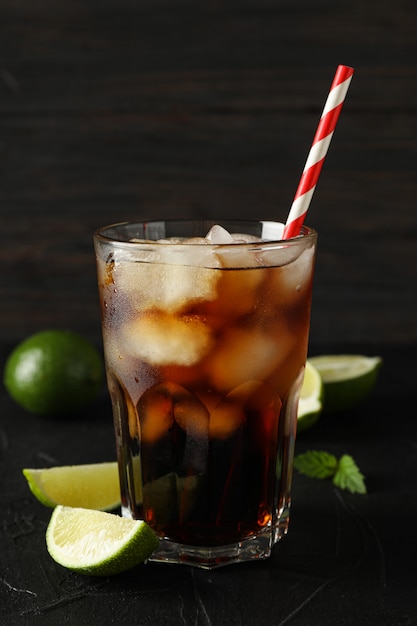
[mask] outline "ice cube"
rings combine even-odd
[[[161,262],[116,263],[113,273],[115,288],[129,298],[135,308],[144,310],[156,307],[168,312],[177,312],[191,303],[202,301],[210,301],[215,299],[217,293],[216,289],[218,277],[218,273],[209,267],[195,266],[191,263],[204,262],[203,258],[194,251],[184,258],[173,252],[169,254],[166,250],[160,257]],[[220,264],[213,253],[211,257],[211,267]],[[181,246],[182,250],[187,246]]]
[[[313,267],[314,247],[307,248],[295,261],[294,260],[284,273],[287,285],[297,292],[303,289],[306,284],[310,283]]]
[[[259,263],[259,259],[255,250],[249,250],[244,247],[237,245],[230,245],[216,251],[224,271],[220,272],[221,278],[217,286],[218,299],[216,306],[220,313],[225,316],[225,320],[228,316],[236,317],[249,314],[254,310],[260,289],[265,276],[262,268]]]
[[[121,423],[127,424],[130,438],[133,439],[139,437],[138,422],[136,407],[123,383],[113,370],[108,369],[107,374],[107,379],[109,391],[112,398],[113,403],[117,403],[119,409],[120,417],[118,424]]]
[[[261,288],[264,277],[263,270],[253,269],[240,271],[239,270],[223,271],[221,279],[218,285],[218,300],[216,303],[216,309],[222,320],[234,319],[240,316],[246,316],[254,313],[257,304],[259,291]]]
[[[171,237],[173,238],[159,239],[157,241],[158,245],[159,244],[161,243],[166,244],[182,244],[184,241],[184,239],[180,237]]]
[[[232,233],[233,244],[234,243],[251,243],[262,242],[262,239],[254,235],[247,234],[243,233]]]
[[[164,385],[157,385],[145,391],[139,400],[137,405],[140,427],[140,437],[142,442],[153,443],[166,437],[173,425],[174,419],[173,402],[169,388]]]
[[[272,301],[285,301],[288,305],[295,304],[304,293],[306,287],[310,285],[312,277],[314,251],[313,247],[307,249],[297,258],[288,264],[271,272],[271,287],[270,291]]]
[[[272,336],[257,329],[250,330],[240,329],[231,329],[225,336],[223,340],[208,362],[209,374],[215,388],[226,392],[250,380],[263,380],[276,368],[278,363],[284,358],[288,351],[289,347],[288,341],[280,341]]]
[[[188,244],[192,244],[209,245],[211,242],[207,239],[203,237],[192,237],[194,238],[190,238],[183,241],[183,243]]]
[[[210,413],[210,424],[209,428],[210,438],[222,439],[226,439],[233,435],[245,422],[246,418],[242,403],[231,398],[223,398]]]
[[[174,463],[173,469],[181,473],[191,474],[205,471],[208,449],[209,415],[207,409],[196,396],[181,386],[171,382],[165,382],[155,386],[147,390],[140,399],[137,406],[139,418],[141,440],[143,444],[153,444],[158,442],[166,448],[170,448],[172,452],[166,451],[164,463]],[[174,430],[175,425],[182,431],[182,435]],[[181,435],[185,441],[180,443]]]
[[[284,267],[296,261],[306,252],[314,255],[314,248],[311,246],[300,254],[300,247],[297,245],[280,242],[281,243],[266,244],[259,256],[260,259],[263,265],[274,267]]]
[[[274,241],[281,240],[283,235],[284,229],[285,227],[283,223],[276,222],[272,221],[262,221],[262,239],[265,241],[272,240]]]
[[[266,436],[266,439],[272,443],[273,439],[277,432],[276,425],[279,418],[282,405],[282,401],[274,389],[270,386],[257,380],[250,380],[237,387],[227,394],[227,399],[238,402],[243,406],[245,411],[252,413],[256,412],[258,421],[256,432],[260,435]]]
[[[224,244],[233,243],[233,237],[226,229],[219,225],[214,225],[207,234],[206,237],[207,241],[213,244]]]
[[[142,359],[153,365],[165,365],[174,364],[182,366],[190,366],[195,364],[199,361],[209,352],[213,340],[210,328],[196,316],[186,316],[176,317],[162,311],[149,311],[133,320],[121,328],[121,340],[126,351],[133,357]]]
[[[248,380],[230,391],[227,395],[227,399],[241,403],[245,408],[261,410],[268,406],[272,405],[279,410],[282,405],[282,402],[274,390],[264,383],[258,380]]]
[[[263,240],[256,236],[244,233],[231,233],[221,226],[216,224],[210,230],[207,234],[206,237],[207,242],[214,244],[221,244],[250,243],[259,242]]]
[[[249,246],[239,245],[239,242],[216,249],[216,254],[220,262],[221,267],[242,269],[249,268],[258,268],[263,266],[263,262],[259,252],[258,246]]]
[[[206,438],[208,433],[209,413],[207,409],[201,401],[193,394],[182,386],[172,383],[166,383],[165,385],[169,391],[173,400],[174,414],[174,418],[177,424],[189,435],[196,438]]]

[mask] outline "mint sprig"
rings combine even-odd
[[[345,454],[338,459],[334,455],[324,451],[311,450],[294,457],[294,467],[301,473],[309,477],[319,479],[331,478],[334,485],[341,489],[350,491],[352,493],[364,494],[367,492],[364,478],[352,456]]]

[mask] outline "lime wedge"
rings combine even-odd
[[[307,360],[298,408],[297,432],[301,432],[312,426],[318,419],[322,410],[322,397],[323,385],[321,377],[319,373],[309,360]]]
[[[54,507],[59,504],[68,506],[102,510],[110,510],[120,506],[120,490],[117,463],[113,462],[92,464],[55,467],[44,469],[23,469],[23,473],[33,494],[45,506]]]
[[[59,564],[69,569],[82,574],[101,576],[113,575],[127,570],[141,563],[150,557],[159,544],[159,540],[153,531],[144,521],[127,519],[110,513],[75,507],[66,507],[59,505],[53,511],[46,533],[46,543],[49,554]]]
[[[327,413],[334,413],[349,410],[359,405],[370,392],[374,386],[382,363],[382,358],[378,356],[372,357],[353,354],[343,354],[339,355],[325,355],[309,358],[310,362],[319,372],[323,382],[324,391],[323,396],[323,411]]]

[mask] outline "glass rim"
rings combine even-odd
[[[145,238],[138,241],[130,241],[124,238],[112,236],[105,232],[115,230],[137,225],[150,224],[165,224],[169,223],[184,224],[196,222],[206,223],[209,228],[216,224],[229,223],[229,224],[238,223],[244,226],[246,224],[276,224],[284,226],[284,223],[276,220],[244,219],[232,218],[228,219],[184,218],[170,218],[168,219],[130,220],[109,224],[98,228],[94,230],[93,235],[94,239],[103,243],[132,248],[139,246],[188,246],[202,246],[200,242],[187,243],[186,241],[180,242],[159,241]],[[252,246],[262,245],[263,246],[268,245],[293,246],[310,239],[317,239],[317,231],[307,225],[302,225],[300,231],[299,235],[286,239],[279,238],[265,239],[260,239],[259,241],[239,242],[211,243],[205,244],[205,247]]]

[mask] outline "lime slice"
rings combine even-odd
[[[301,432],[312,426],[319,418],[322,408],[322,396],[323,386],[321,377],[319,373],[309,360],[307,360],[298,408],[297,432]]]
[[[323,411],[327,413],[334,413],[349,410],[359,405],[374,387],[382,361],[380,356],[370,357],[353,354],[343,354],[341,355],[324,355],[310,358],[309,360],[318,371],[323,381],[324,391]]]
[[[110,510],[120,505],[120,490],[117,463],[112,462],[93,464],[55,467],[44,469],[23,469],[23,473],[33,494],[45,506],[54,507],[58,504],[75,507],[103,510]]]
[[[64,567],[82,574],[101,576],[113,575],[127,570],[141,563],[150,557],[159,544],[159,540],[153,531],[144,521],[127,519],[110,513],[75,507],[66,507],[59,505],[53,511],[46,533],[46,541],[48,552],[55,561]]]

